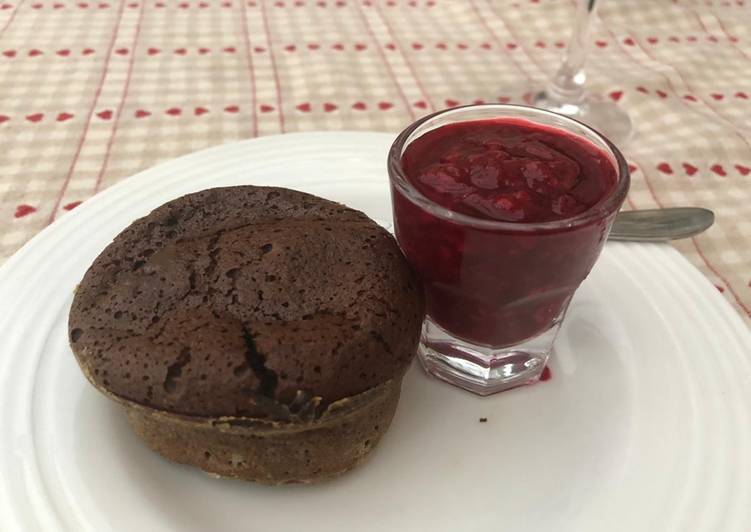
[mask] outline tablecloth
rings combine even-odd
[[[424,113],[465,103],[526,101],[556,68],[571,30],[575,4],[569,0],[0,0],[0,261],[8,257],[45,226],[68,213],[97,192],[149,166],[204,147],[250,137],[296,131],[343,129],[397,131]],[[675,244],[716,286],[751,324],[751,21],[750,0],[601,0],[591,40],[589,79],[592,92],[618,102],[630,113],[637,131],[624,149],[634,175],[628,208],[698,205],[714,209],[718,222],[708,233]]]

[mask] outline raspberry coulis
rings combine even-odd
[[[459,122],[430,131],[409,145],[402,158],[403,169],[415,188],[431,200],[453,211],[477,217],[510,222],[541,222],[564,219],[579,214],[594,205],[612,189],[616,181],[615,169],[604,153],[589,142],[559,130],[516,119]]]
[[[567,132],[519,119],[501,119],[455,122],[427,132],[408,145],[401,160],[404,175],[416,190],[433,202],[453,212],[465,214],[475,219],[510,222],[491,227],[429,212],[396,187],[392,188],[396,234],[405,255],[424,282],[428,316],[453,335],[477,344],[497,347],[515,345],[545,331],[560,317],[571,296],[590,270],[604,243],[614,212],[604,212],[575,223],[566,222],[599,203],[615,189],[618,174],[606,154],[587,140]],[[529,225],[556,221],[562,221],[554,226]]]

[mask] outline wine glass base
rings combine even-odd
[[[631,120],[627,113],[613,102],[596,100],[588,100],[580,104],[563,103],[551,98],[544,92],[540,92],[533,98],[533,104],[538,107],[562,114],[583,122],[601,133],[616,145],[622,146],[630,139],[633,129]]]

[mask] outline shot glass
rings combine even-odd
[[[427,306],[418,353],[419,359],[427,372],[445,381],[481,395],[488,395],[539,380],[553,348],[554,341],[574,292],[588,275],[603,247],[616,214],[627,194],[630,177],[627,163],[617,148],[597,131],[569,117],[533,107],[504,104],[487,104],[454,108],[427,116],[410,125],[397,137],[390,150],[388,162],[396,238],[407,259],[423,281]],[[431,200],[417,190],[403,168],[403,155],[410,144],[429,131],[454,123],[499,118],[518,119],[557,130],[603,152],[615,171],[616,181],[606,195],[590,208],[570,218],[536,223],[500,221],[476,217],[454,211]]]

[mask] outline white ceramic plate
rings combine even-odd
[[[91,261],[120,230],[165,201],[202,188],[247,183],[289,186],[343,202],[388,223],[390,210],[385,163],[390,134],[319,133],[271,137],[213,148],[152,168],[91,199],[35,237],[0,269],[0,530],[5,532],[300,531],[632,531],[751,531],[751,333],[705,278],[668,246],[608,244],[592,274],[577,293],[558,341],[550,381],[483,399],[427,378],[417,366],[408,373],[395,421],[368,463],[353,472],[323,485],[274,488],[211,478],[194,469],[169,463],[146,449],[131,433],[121,412],[85,382],[66,343],[66,321],[73,290]]]

